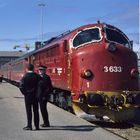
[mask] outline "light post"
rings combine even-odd
[[[44,3],[41,3],[37,5],[39,6],[41,10],[40,23],[41,37],[41,45],[43,42],[43,9],[46,5]]]

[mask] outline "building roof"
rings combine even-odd
[[[0,57],[19,57],[25,54],[26,54],[26,52],[12,51],[0,51]]]

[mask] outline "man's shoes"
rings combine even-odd
[[[24,130],[32,130],[32,127],[27,126],[22,129]]]
[[[42,124],[39,126],[44,127],[50,127],[50,124]]]
[[[40,130],[40,128],[38,127],[36,127],[35,130]]]

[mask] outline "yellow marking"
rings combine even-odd
[[[126,98],[122,93],[121,95],[123,96],[124,100],[124,104],[126,104]]]

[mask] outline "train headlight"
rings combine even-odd
[[[106,49],[110,52],[115,52],[117,49],[116,44],[112,42],[110,43],[106,46]]]
[[[134,68],[132,68],[130,73],[133,78],[134,76],[134,78],[139,76],[139,71]]]
[[[88,69],[89,70],[85,70],[81,72],[81,77],[84,78],[89,78],[93,76],[93,75],[92,71]]]

